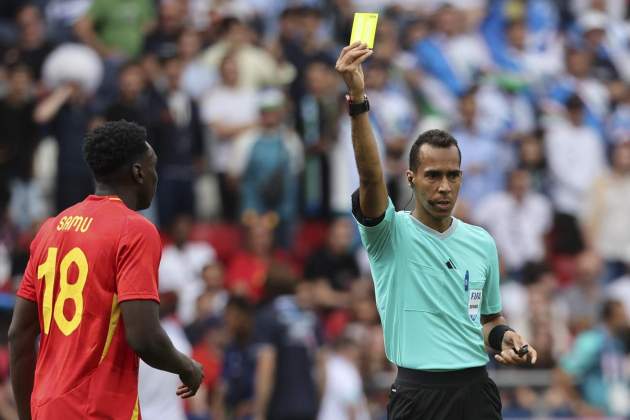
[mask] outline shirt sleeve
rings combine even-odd
[[[53,219],[49,218],[41,227],[38,233],[31,243],[29,250],[29,258],[23,277],[22,281],[16,293],[17,296],[37,303],[37,296],[36,283],[38,278],[37,273],[37,254],[36,252],[40,238],[41,233],[45,232],[49,229]]]
[[[488,271],[486,281],[484,285],[483,297],[481,307],[481,314],[486,315],[495,314],[501,312],[502,308],[499,283],[500,285],[500,276],[498,252],[495,242],[488,234],[489,243],[488,248],[488,260],[489,258]]]
[[[384,214],[377,218],[367,218],[361,212],[360,206],[359,189],[352,194],[352,212],[354,217],[357,222],[361,239],[370,259],[378,259],[390,252],[392,247],[392,233],[394,222],[396,212],[392,201],[388,197],[388,204]]]
[[[156,228],[145,219],[139,216],[135,218],[129,218],[126,228],[121,237],[118,247],[116,261],[117,272],[116,279],[118,298],[119,302],[127,300],[153,300],[159,302],[158,285],[158,270],[161,254],[161,241]]]
[[[33,247],[31,245],[31,250],[30,257],[28,261],[26,269],[24,273],[23,278],[16,295],[22,298],[35,302],[37,302],[37,297],[35,284],[37,279],[37,273],[36,271],[33,251]]]

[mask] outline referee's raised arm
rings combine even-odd
[[[374,137],[367,113],[369,105],[365,91],[364,75],[361,64],[374,53],[366,45],[358,42],[344,48],[341,52],[336,64],[336,70],[341,74],[348,89],[348,99],[351,118],[352,136],[353,147],[360,180],[359,196],[361,214],[367,218],[378,218],[384,214],[387,208],[388,199],[386,186],[376,141]]]

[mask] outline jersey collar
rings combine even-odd
[[[446,239],[452,235],[455,231],[459,223],[458,219],[452,216],[452,222],[448,229],[443,232],[440,232],[426,225],[412,215],[411,212],[406,212],[409,217],[416,225],[418,227],[424,231],[440,239]]]

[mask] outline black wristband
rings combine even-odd
[[[359,102],[354,102],[351,100],[349,95],[346,95],[348,106],[348,110],[350,117],[354,117],[370,110],[370,105],[368,99],[366,95],[364,95],[363,101]]]
[[[491,347],[498,352],[502,352],[502,342],[504,335],[507,331],[515,331],[507,325],[496,325],[490,332],[488,338],[488,342]]]

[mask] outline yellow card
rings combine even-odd
[[[373,49],[378,19],[378,13],[355,13],[353,23],[350,41],[350,45],[358,41],[367,44],[368,48]]]

